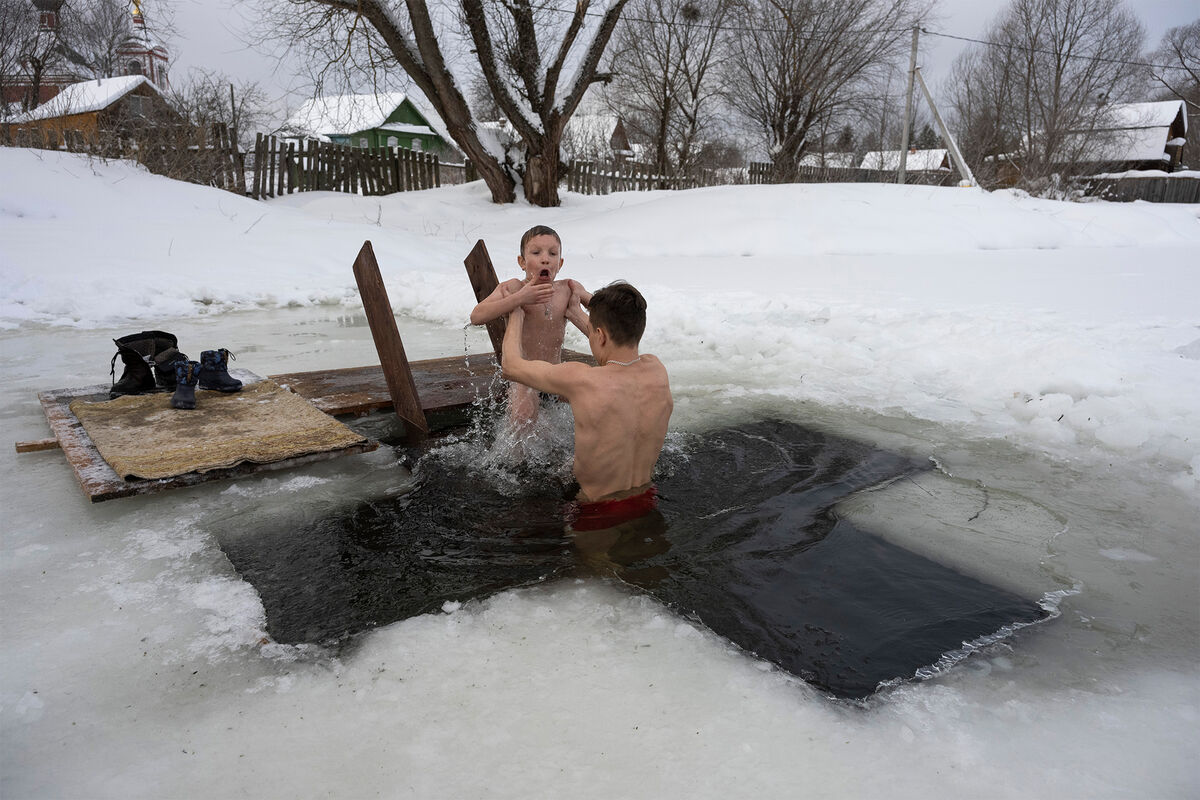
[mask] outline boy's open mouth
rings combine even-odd
[[[547,269],[542,269],[539,275],[539,277],[544,278],[546,278],[550,276],[550,271]]]

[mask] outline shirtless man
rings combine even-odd
[[[505,377],[538,390],[559,395],[569,401],[575,420],[574,474],[581,488],[577,498],[583,514],[590,510],[631,512],[640,508],[644,514],[655,506],[652,473],[664,443],[673,403],[666,369],[655,355],[639,353],[639,343],[646,324],[646,301],[629,283],[617,282],[594,293],[589,303],[590,323],[589,343],[598,367],[575,362],[553,364],[542,360],[529,360],[521,348],[526,311],[519,305],[510,312],[504,343],[502,366]]]
[[[554,364],[560,363],[566,322],[570,321],[585,335],[589,335],[588,318],[582,307],[588,305],[591,295],[577,280],[556,280],[564,264],[561,239],[553,229],[545,226],[535,226],[524,233],[521,239],[518,264],[526,275],[524,279],[512,279],[502,283],[472,310],[470,320],[472,324],[481,325],[510,313],[515,308],[525,307],[526,323],[521,341],[529,358]],[[515,381],[509,388],[509,419],[515,428],[521,429],[535,421],[538,415],[539,397],[536,390]]]

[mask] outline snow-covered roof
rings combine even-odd
[[[1111,120],[1099,126],[1106,129],[1149,128],[1154,127],[1169,127],[1182,113],[1184,129],[1186,134],[1187,115],[1184,111],[1184,102],[1180,100],[1117,104],[1112,105],[1109,109]]]
[[[161,91],[142,74],[85,81],[67,85],[55,96],[35,109],[17,118],[14,122],[25,122],[96,111],[107,108],[143,84],[148,85],[161,96]]]
[[[1150,102],[1115,104],[1104,108],[1104,117],[1097,121],[1094,129],[1077,131],[1070,134],[1065,144],[1065,151],[1079,153],[1079,160],[1090,162],[1122,162],[1169,161],[1171,157],[1164,149],[1172,142],[1181,143],[1178,138],[1170,139],[1170,127],[1181,115],[1185,133],[1187,117],[1182,100]]]
[[[1079,160],[1088,162],[1169,161],[1170,155],[1166,153],[1168,126],[1158,126],[1096,131],[1089,133],[1072,134],[1067,143],[1068,152],[1080,152]]]
[[[369,129],[385,127],[387,118],[407,99],[425,119],[430,126],[419,131],[401,131],[434,133],[448,143],[452,141],[441,119],[419,98],[412,94],[401,92],[382,92],[371,94],[354,94],[315,98],[305,101],[288,122],[288,128],[294,132],[322,136],[350,134]],[[397,122],[390,125],[403,125]]]
[[[906,170],[913,171],[934,171],[942,169],[949,169],[948,149],[929,149],[927,150],[909,151],[906,161]],[[866,153],[861,165],[861,169],[894,170],[899,169],[901,151],[897,150],[889,151],[872,151]]]
[[[799,165],[803,167],[828,168],[854,168],[858,167],[858,161],[854,154],[849,152],[839,153],[807,153],[800,160]]]
[[[382,130],[405,134],[412,134],[435,135],[433,130],[429,126],[400,123],[387,123],[378,127]]]

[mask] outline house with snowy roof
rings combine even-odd
[[[37,32],[30,41],[17,43],[21,52],[28,54],[37,53],[42,66],[36,71],[29,55],[21,56],[18,70],[2,76],[0,101],[14,112],[35,107],[51,99],[65,87],[96,77],[100,62],[91,63],[71,46],[78,32],[69,26],[64,31],[59,18],[66,0],[32,0],[25,13],[38,13]],[[168,70],[169,54],[167,49],[148,28],[139,0],[131,0],[131,15],[125,20],[126,34],[111,51],[108,72],[115,75],[144,75],[155,85],[166,92],[169,88]],[[7,10],[13,14],[21,13],[20,4],[14,4]]]
[[[1080,153],[1079,161],[1100,171],[1157,170],[1172,172],[1182,168],[1182,151],[1187,139],[1187,112],[1183,100],[1113,104],[1108,107],[1092,129],[1070,134],[1075,141],[1068,146],[1067,151]]]
[[[853,152],[810,152],[804,154],[799,161],[799,166],[803,167],[827,169],[853,169],[858,167],[859,161]]]
[[[171,106],[161,90],[144,75],[130,75],[79,82],[63,86],[55,96],[33,110],[19,115],[10,122],[13,131],[38,130],[54,134],[60,141],[64,132],[79,131],[89,138],[95,138],[100,132],[125,130],[133,126],[178,121],[182,118]]]
[[[298,138],[308,138],[361,148],[393,147],[423,152],[432,152],[442,157],[457,156],[452,140],[441,119],[419,99],[401,91],[370,94],[352,94],[313,98],[306,101],[287,122],[284,131],[286,135]]]
[[[951,167],[948,149],[933,149],[921,150],[910,147],[905,163],[907,172],[922,172],[949,171]],[[888,151],[872,151],[865,153],[860,168],[873,170],[894,171],[899,170],[901,150],[890,150]]]

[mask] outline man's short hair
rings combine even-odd
[[[562,243],[561,238],[555,230],[547,226],[541,225],[537,225],[526,231],[522,236],[520,242],[520,250],[519,255],[524,256],[525,247],[529,240],[535,237],[543,235],[548,235],[553,236],[558,242],[561,249]]]
[[[617,281],[593,293],[588,307],[592,326],[603,329],[614,343],[620,346],[635,345],[639,343],[646,325],[646,312],[647,304],[640,292],[627,282]]]

